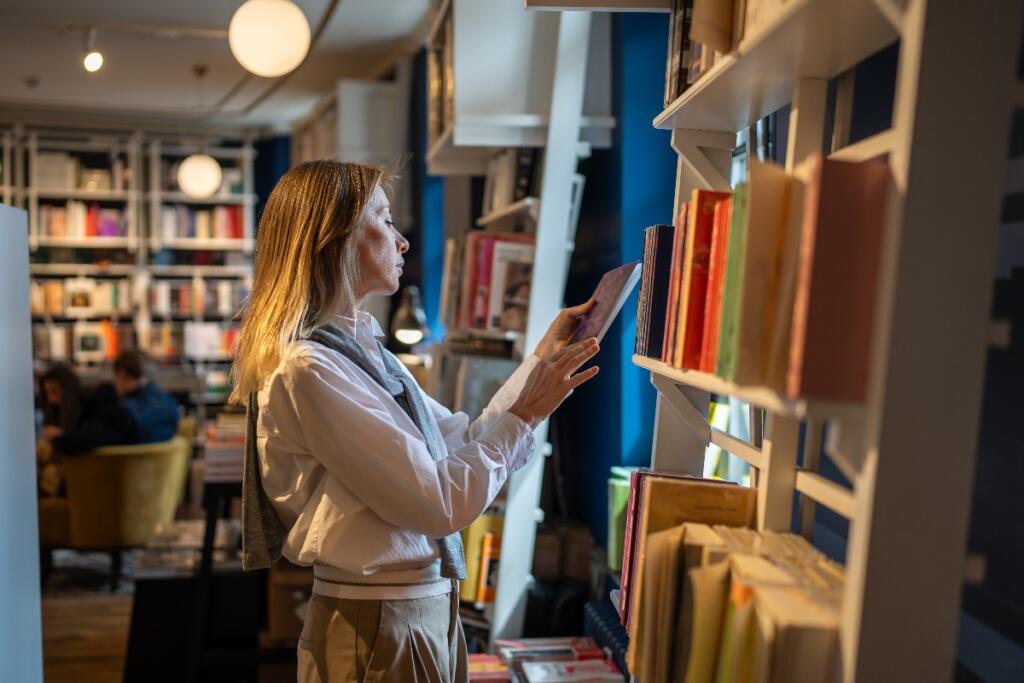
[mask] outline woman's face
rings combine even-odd
[[[60,405],[62,398],[62,390],[60,384],[56,381],[47,379],[43,381],[43,389],[47,403],[51,405]]]
[[[398,289],[404,265],[403,254],[409,249],[409,243],[395,228],[391,221],[390,204],[384,192],[379,186],[374,192],[368,204],[358,238],[356,252],[360,270],[360,281],[357,288],[360,298],[370,294],[394,294]]]

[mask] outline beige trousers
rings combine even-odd
[[[458,611],[458,591],[450,594],[421,599],[399,600],[352,600],[313,595],[298,646],[298,683],[464,683],[468,680],[466,643]]]

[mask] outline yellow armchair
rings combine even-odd
[[[170,440],[158,443],[105,447],[77,456],[65,457],[59,465],[66,482],[67,498],[40,499],[40,542],[44,552],[44,567],[49,565],[49,551],[56,548],[111,552],[113,561],[112,588],[116,588],[120,576],[121,550],[143,546],[151,539],[158,524],[172,521],[183,494],[188,470],[191,442],[180,434],[189,430],[179,428],[179,434]]]

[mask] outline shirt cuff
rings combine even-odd
[[[506,412],[489,427],[483,438],[490,442],[504,455],[506,467],[509,475],[520,469],[529,461],[535,450],[535,439],[532,429],[524,420],[510,412]]]

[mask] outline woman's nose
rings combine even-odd
[[[404,254],[409,250],[410,245],[407,239],[404,236],[400,235],[397,244],[399,253]]]

